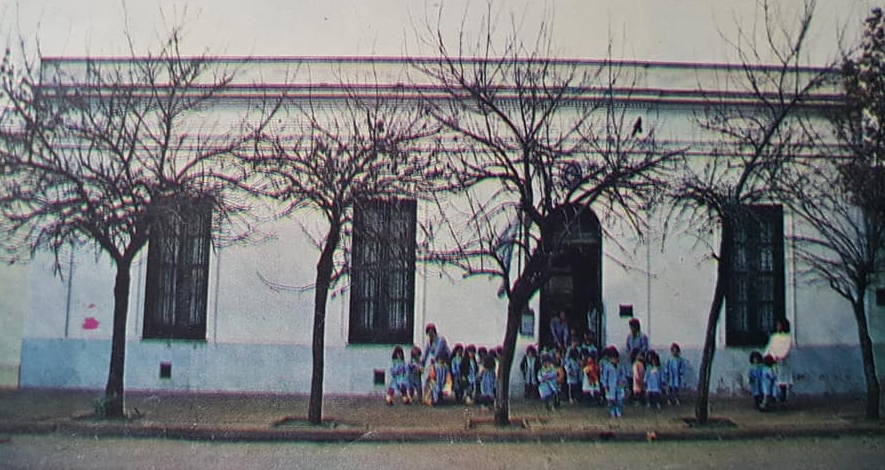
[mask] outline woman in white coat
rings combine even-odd
[[[786,401],[788,389],[792,386],[793,378],[788,363],[788,358],[792,344],[792,338],[790,332],[790,322],[785,318],[776,320],[776,331],[771,334],[768,344],[762,356],[770,355],[776,360],[775,371],[777,378],[777,384],[780,390],[779,396],[781,401]]]

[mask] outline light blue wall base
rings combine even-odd
[[[229,344],[174,341],[140,341],[127,344],[125,386],[127,390],[259,392],[280,393],[309,393],[312,362],[310,348],[306,346],[267,344]],[[65,339],[32,339],[24,339],[22,346],[21,387],[103,389],[106,384],[111,342],[104,340]],[[831,346],[797,348],[791,355],[791,365],[795,381],[794,392],[800,394],[831,394],[864,393],[865,387],[859,348]],[[326,348],[324,392],[332,394],[365,394],[382,393],[385,386],[373,384],[373,370],[388,370],[390,359],[390,346],[352,346]],[[716,351],[710,391],[715,394],[738,395],[747,392],[748,351],[733,349]],[[700,351],[685,349],[682,354],[690,362],[686,376],[689,388],[696,388]],[[522,394],[521,378],[516,365],[521,357],[518,353],[510,385],[513,396]],[[160,378],[160,365],[164,362],[172,363],[171,378]]]
[[[308,346],[204,343],[179,341],[140,341],[127,344],[124,384],[128,390],[165,390],[309,393],[312,362],[311,350]],[[110,356],[110,341],[74,339],[24,339],[22,345],[21,387],[38,387],[102,389],[106,385]],[[369,393],[377,389],[373,382],[373,368],[388,368],[390,352],[388,347],[326,348],[324,390],[331,393]],[[171,363],[171,378],[160,378],[160,363]]]
[[[102,389],[106,386],[110,357],[110,341],[81,340],[48,338],[50,339],[22,339],[20,378],[19,386],[24,387],[75,388]]]

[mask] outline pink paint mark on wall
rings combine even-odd
[[[92,317],[88,317],[83,320],[82,328],[85,330],[94,330],[98,328],[100,323],[96,318]]]
[[[91,303],[87,305],[87,309],[92,309],[96,308],[96,304],[92,303]]]

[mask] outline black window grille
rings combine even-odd
[[[143,337],[147,339],[173,339],[206,340],[206,317],[208,290],[209,254],[211,241],[212,207],[210,200],[188,200],[168,201],[155,204],[148,249]]]
[[[416,220],[417,206],[415,200],[392,199],[367,201],[357,205],[354,211],[353,238],[350,272],[351,281],[350,304],[349,343],[412,343],[414,315],[414,294],[416,253]]]
[[[783,211],[781,206],[771,205],[742,206],[735,218],[732,236],[725,242],[729,244],[731,256],[728,272],[726,298],[726,344],[732,346],[756,346],[765,344],[770,333],[774,328],[775,320],[785,316],[784,254]]]

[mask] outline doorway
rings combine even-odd
[[[562,311],[566,312],[569,326],[581,339],[586,331],[595,332],[597,349],[604,344],[604,320],[602,312],[602,245],[601,226],[597,217],[588,207],[572,206],[562,211],[554,235],[560,242],[557,252],[552,259],[550,276],[547,282],[541,289],[539,318],[540,322],[539,340],[542,347],[551,345],[550,320]]]

